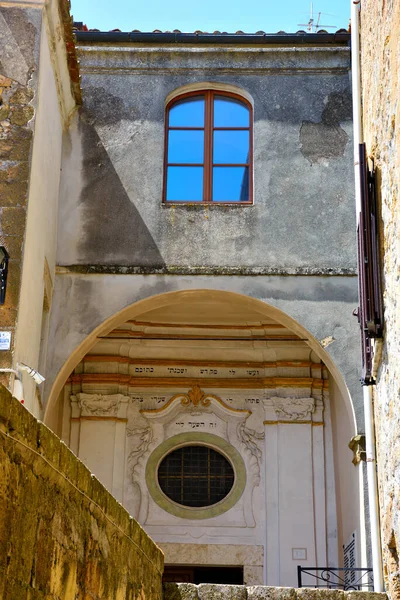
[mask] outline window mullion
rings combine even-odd
[[[212,92],[208,91],[206,95],[205,108],[205,138],[204,142],[205,146],[204,151],[204,180],[203,201],[208,202],[212,202],[212,137],[213,115],[213,99]]]

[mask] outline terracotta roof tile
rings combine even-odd
[[[152,33],[160,34],[173,33],[179,34],[184,33],[191,33],[197,35],[265,35],[269,35],[264,30],[260,30],[254,33],[246,33],[240,29],[234,33],[215,31],[211,33],[205,31],[199,30],[192,32],[182,32],[181,30],[175,29],[172,31],[163,31],[155,28]],[[81,31],[100,32],[101,30],[94,28],[89,30],[83,22],[73,22],[73,29],[76,31]],[[311,33],[304,30],[299,30],[294,34],[302,35]],[[281,31],[276,32],[276,35],[293,35],[289,33],[281,30]],[[349,30],[342,28],[336,31],[335,33],[348,33]],[[328,33],[325,29],[321,29],[314,33],[321,34],[326,34]],[[146,33],[148,32],[143,32],[135,28],[131,33]],[[112,32],[121,32],[123,31],[117,28],[110,30]]]

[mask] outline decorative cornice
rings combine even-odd
[[[175,323],[129,320],[126,322],[139,327],[154,327],[177,328],[203,329],[220,330],[247,330],[251,329],[253,330],[274,329],[285,329],[286,327],[278,323],[252,324],[240,325],[242,324],[232,325],[213,324]]]
[[[302,368],[325,369],[324,363],[316,363],[309,361],[289,361],[285,360],[256,362],[248,361],[217,361],[182,359],[164,359],[156,358],[152,359],[142,358],[132,358],[124,356],[112,355],[92,355],[88,354],[82,359],[81,363],[108,363],[106,362],[114,363],[156,366],[197,366],[204,367],[249,368],[255,369],[260,368]],[[252,325],[250,329],[255,329]]]
[[[123,418],[111,416],[82,416],[80,417],[71,417],[71,422],[90,421],[104,421],[123,422],[127,424],[128,420],[127,418]]]
[[[148,416],[159,415],[168,411],[177,400],[180,400],[180,404],[185,407],[192,405],[197,408],[208,407],[211,405],[211,401],[213,400],[222,408],[227,411],[241,415],[246,414],[247,416],[251,414],[251,411],[247,409],[240,409],[234,408],[226,404],[222,399],[215,395],[205,393],[198,385],[194,385],[187,393],[179,393],[172,396],[168,402],[160,408],[154,409],[141,409],[140,411],[143,415]]]
[[[263,334],[258,334],[251,336],[238,338],[238,336],[226,334],[221,334],[218,339],[220,340],[249,341],[256,339],[269,340],[276,340],[303,341],[303,339],[293,333],[285,334],[278,334],[274,333],[268,334],[264,332]],[[102,338],[111,339],[115,338],[120,339],[154,339],[154,334],[151,332],[127,329],[114,329]],[[192,340],[200,340],[207,339],[205,335],[206,334],[190,333],[185,334],[179,333],[179,339],[183,340],[187,339]],[[162,340],[177,339],[177,333],[164,333],[156,332],[157,340]]]
[[[205,387],[228,389],[273,389],[282,387],[289,388],[298,388],[329,389],[329,384],[328,380],[308,377],[301,378],[297,377],[289,378],[291,377],[235,378],[204,378],[182,377],[138,377],[122,374],[88,374],[72,374],[68,380],[74,384],[116,384],[134,388],[163,387],[187,387],[190,383]]]
[[[204,275],[225,276],[319,276],[357,277],[357,267],[349,268],[334,267],[330,268],[316,267],[289,267],[285,268],[279,267],[275,268],[267,267],[239,267],[195,266],[189,267],[177,265],[172,265],[145,267],[130,265],[125,266],[115,265],[57,265],[56,270],[56,275],[66,275],[70,274],[83,275],[91,274],[130,275],[159,275],[182,276]],[[205,207],[200,206],[190,206],[190,209],[200,212],[205,212]],[[206,207],[207,211],[219,211],[222,207],[214,206]],[[187,207],[174,205],[175,210],[187,210]],[[233,204],[229,209],[236,209]]]

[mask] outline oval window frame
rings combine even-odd
[[[151,453],[147,462],[145,476],[147,487],[151,497],[158,506],[170,514],[181,518],[198,520],[210,518],[221,515],[231,509],[239,500],[243,494],[246,486],[246,468],[240,453],[227,441],[213,434],[182,433],[174,436],[163,442]],[[172,451],[188,445],[200,445],[210,447],[222,454],[230,463],[234,471],[234,483],[229,493],[224,499],[213,505],[199,508],[187,507],[178,504],[166,496],[159,486],[158,479],[158,468],[164,458]]]

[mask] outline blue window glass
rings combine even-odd
[[[249,131],[235,130],[216,130],[214,133],[213,158],[214,163],[229,163],[241,164],[248,162],[249,152]]]
[[[249,184],[248,167],[213,167],[213,200],[221,202],[247,202],[249,199]]]
[[[174,201],[178,202],[182,201],[191,202],[201,202],[203,199],[203,167],[171,166],[173,167],[168,167],[167,176],[167,197],[168,201]]]
[[[250,123],[250,113],[249,108],[240,101],[231,97],[215,96],[214,103],[214,127],[249,127]]]
[[[184,99],[177,102],[169,109],[169,127],[204,127],[205,111],[205,104],[204,97],[200,96],[195,96]]]
[[[168,138],[168,163],[199,163],[203,164],[204,154],[204,131],[194,130],[170,130]]]

